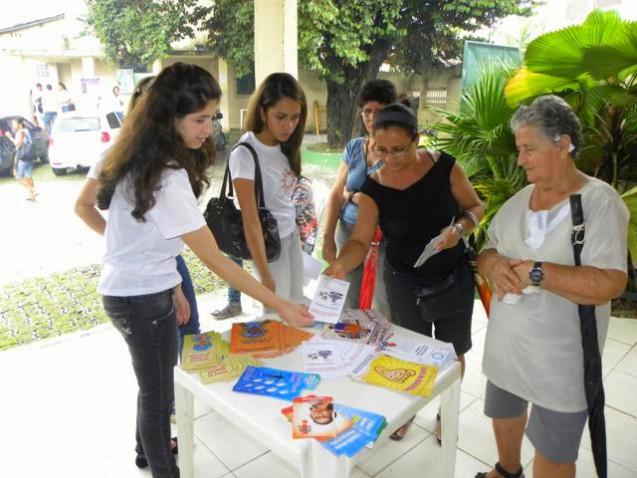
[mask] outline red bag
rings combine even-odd
[[[361,282],[358,309],[371,309],[374,295],[377,271],[376,268],[377,259],[379,254],[379,247],[382,236],[382,232],[379,226],[377,228],[374,237],[367,255],[364,262],[364,267]]]

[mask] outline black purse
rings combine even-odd
[[[216,240],[221,250],[227,254],[240,259],[251,259],[251,255],[246,241],[241,213],[234,204],[232,180],[228,164],[227,163],[224,175],[223,183],[219,197],[210,199],[204,213],[204,217]],[[244,141],[235,145],[233,149],[242,146],[249,150],[255,162],[255,192],[258,214],[264,236],[266,255],[268,262],[276,261],[280,257],[281,247],[277,221],[265,206],[262,179],[257,153],[251,145]],[[228,192],[226,196],[226,186],[228,186]]]
[[[441,282],[429,287],[419,287],[415,290],[417,299],[416,303],[423,319],[428,322],[433,322],[444,317],[452,315],[461,312],[467,308],[467,289],[473,286],[464,284],[468,281],[463,281],[462,275],[468,273],[464,264],[448,276]]]

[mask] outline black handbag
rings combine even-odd
[[[241,213],[234,204],[234,198],[231,174],[227,163],[220,194],[218,198],[213,198],[208,202],[204,215],[207,224],[211,230],[221,250],[227,254],[240,259],[251,259],[251,255],[246,241]],[[277,221],[265,206],[262,178],[257,153],[251,145],[244,141],[235,145],[233,150],[241,146],[245,147],[252,155],[255,165],[255,192],[258,214],[264,237],[267,261],[271,262],[280,258],[281,246]]]
[[[416,297],[416,303],[420,311],[422,319],[428,322],[433,322],[439,319],[462,312],[468,308],[468,296],[473,300],[473,296],[470,291],[474,287],[472,278],[467,265],[463,263],[453,272],[442,281],[432,286],[426,287],[419,287],[415,289]]]

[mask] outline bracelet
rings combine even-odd
[[[459,237],[463,237],[464,233],[464,228],[462,224],[463,223],[457,222],[453,224],[453,226],[458,236]]]
[[[469,211],[465,211],[462,215],[467,216],[474,225],[476,227],[478,227],[479,223],[479,219],[478,218],[473,212]]]

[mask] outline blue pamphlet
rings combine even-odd
[[[301,395],[304,390],[314,390],[320,381],[320,375],[262,367],[248,366],[234,386],[233,391],[260,395],[269,396],[289,401]]]
[[[363,448],[372,444],[378,437],[387,424],[386,420],[384,416],[367,411],[335,403],[335,408],[336,412],[348,417],[353,423],[352,427],[339,434],[334,438],[330,440],[321,442],[323,446],[336,455],[344,455],[351,457],[360,452]]]

